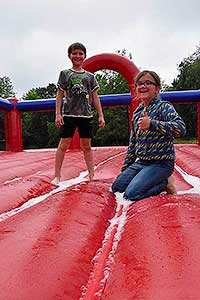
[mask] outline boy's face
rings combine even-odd
[[[81,67],[86,56],[85,55],[84,51],[80,49],[75,49],[70,53],[69,57],[72,62],[73,67]]]

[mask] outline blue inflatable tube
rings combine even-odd
[[[13,109],[14,105],[13,103],[12,103],[8,100],[0,98],[0,110],[5,110],[9,111]]]
[[[186,91],[172,91],[164,92],[160,93],[161,99],[167,101],[171,102],[172,103],[191,102],[200,102],[200,90],[188,90]]]
[[[161,91],[160,96],[163,100],[168,101],[172,103],[195,102],[200,102],[200,90],[190,90],[188,91],[178,91],[162,92]],[[25,100],[17,102],[16,106],[19,111],[46,111],[55,110],[55,98],[50,99],[29,100]],[[104,95],[100,95],[100,100],[103,107],[122,106],[126,106],[130,104],[131,102],[131,96],[128,92],[127,94],[118,94]]]
[[[16,105],[16,108],[20,111],[46,111],[55,110],[55,98],[51,98],[53,99],[48,99],[30,100],[26,100],[18,101]]]
[[[51,98],[53,99],[49,99],[29,100],[25,100],[17,102],[16,107],[19,111],[39,111],[37,110],[44,111],[55,110],[55,98]],[[103,95],[99,96],[102,106],[108,106],[129,105],[131,101],[131,97],[130,94],[113,94],[111,95]]]

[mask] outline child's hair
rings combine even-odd
[[[155,85],[160,87],[161,86],[161,82],[160,78],[157,74],[156,72],[148,70],[144,70],[140,72],[136,75],[135,79],[135,83],[137,83],[140,79],[141,77],[147,74],[150,74],[154,79],[156,83],[157,84]]]
[[[76,42],[72,44],[68,47],[68,57],[71,53],[71,52],[75,50],[75,49],[79,49],[83,51],[86,57],[86,47],[82,44],[78,42]]]

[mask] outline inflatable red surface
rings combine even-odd
[[[9,152],[1,152],[0,160],[1,164],[0,187],[0,263],[1,267],[0,278],[0,299],[13,300],[55,300],[59,299],[66,300],[131,300],[135,299],[156,300],[180,299],[195,300],[200,298],[200,293],[198,289],[198,280],[200,276],[200,266],[199,262],[200,244],[198,237],[200,233],[200,147],[196,145],[176,145],[176,166],[174,174],[178,195],[161,195],[142,200],[135,203],[123,200],[121,195],[113,195],[110,191],[110,185],[120,170],[127,147],[116,147],[94,148],[94,155],[96,180],[92,182],[87,181],[87,174],[82,152],[73,150],[66,153],[60,187],[50,184],[53,175],[55,150],[51,149],[15,153]]]

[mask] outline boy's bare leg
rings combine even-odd
[[[168,182],[166,190],[167,194],[177,194],[176,187],[175,189],[174,182],[174,176],[172,175],[168,178]]]
[[[55,166],[55,176],[51,183],[58,184],[60,182],[61,174],[61,169],[63,162],[66,150],[69,148],[71,142],[71,138],[61,138],[61,139],[58,146],[56,153]]]
[[[91,139],[89,138],[81,138],[80,140],[80,144],[82,149],[84,153],[84,156],[88,171],[89,175],[89,179],[91,182],[94,178],[94,169],[93,156],[93,152],[91,148]]]

